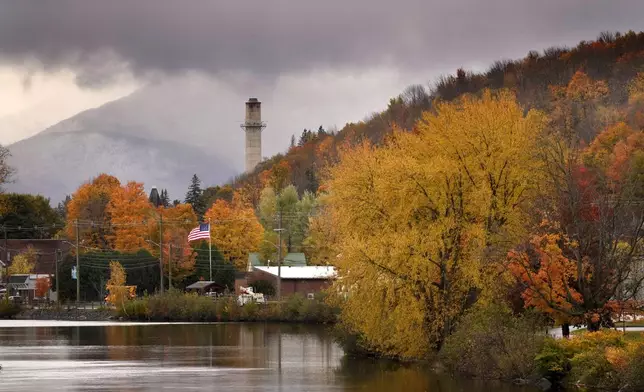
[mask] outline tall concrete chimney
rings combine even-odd
[[[245,133],[245,165],[246,172],[251,172],[262,159],[261,144],[261,133],[266,125],[261,120],[261,102],[259,102],[257,98],[250,98],[246,103],[245,123],[241,126]]]

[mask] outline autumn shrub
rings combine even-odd
[[[133,320],[148,320],[149,316],[148,312],[147,299],[144,298],[140,299],[133,299],[135,300],[125,302],[123,306],[117,310],[120,317],[124,317]]]
[[[5,318],[13,318],[21,311],[21,307],[19,305],[12,302],[7,298],[2,298],[0,301],[0,319]]]
[[[508,308],[502,305],[490,305],[475,307],[461,320],[454,333],[448,337],[439,354],[442,363],[451,371],[484,378],[505,379],[528,379],[537,374],[537,365],[535,358],[544,346],[545,336],[541,321],[536,315],[528,314],[520,316],[514,316]]]
[[[640,340],[628,341],[622,332],[614,330],[602,330],[598,332],[590,332],[574,335],[569,339],[549,340],[544,346],[542,350],[536,357],[539,371],[541,375],[556,383],[581,385],[593,389],[632,391],[644,390],[644,346]]]
[[[258,319],[259,313],[259,307],[260,307],[257,303],[253,302],[250,302],[241,307],[240,318],[244,321],[255,321]]]
[[[569,376],[569,381],[576,384],[599,389],[618,390],[620,383],[620,377],[618,371],[605,354],[605,350],[598,348],[594,348],[577,354],[571,359],[571,372]]]
[[[631,343],[630,358],[629,365],[628,365],[624,379],[626,385],[628,385],[630,390],[644,390],[644,344],[640,343]]]
[[[291,321],[299,321],[300,315],[303,308],[306,300],[304,296],[298,293],[290,296],[286,299],[286,303],[282,305],[282,315],[286,320]]]
[[[541,351],[535,358],[536,363],[539,374],[546,378],[552,382],[557,384],[561,383],[571,370],[571,366],[570,359],[565,349],[553,338],[547,338]]]

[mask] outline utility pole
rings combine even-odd
[[[159,259],[160,277],[160,294],[163,294],[164,290],[164,286],[163,263],[163,216],[161,212],[160,217],[159,231],[160,235],[159,245],[160,251]]]
[[[213,280],[212,275],[212,239],[211,234],[210,219],[208,219],[209,242],[209,279],[212,283]]]
[[[80,275],[79,242],[79,229],[78,220],[75,220],[76,245],[76,278],[77,282],[76,287],[76,300],[77,308],[80,302]]]
[[[277,297],[278,301],[281,301],[281,272],[282,250],[282,214],[280,210],[278,213],[278,229],[275,231],[278,231],[278,268],[277,291]]]
[[[60,278],[58,264],[59,266],[59,256],[61,252],[61,250],[57,248],[55,255],[55,265],[56,271],[55,269],[56,287],[56,303],[59,304],[60,293],[59,288],[59,284]]]
[[[172,257],[172,243],[170,243],[169,246],[169,256],[168,260],[169,276],[169,281],[168,290],[171,290],[172,286],[172,271],[171,267]]]
[[[6,226],[3,225],[4,239],[4,248],[5,252],[4,257],[4,262],[7,263],[8,263],[8,251],[7,234],[7,230]]]

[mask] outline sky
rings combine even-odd
[[[405,0],[387,1],[361,0],[253,0],[237,1],[115,0],[98,2],[81,0],[22,1],[0,0],[0,143],[8,144],[24,138],[79,112],[127,95],[146,84],[192,72],[198,72],[214,80],[227,80],[234,76],[244,82],[233,83],[239,96],[252,96],[254,91],[262,91],[278,104],[270,115],[278,124],[293,123],[293,129],[321,125],[341,127],[345,122],[361,120],[372,112],[384,109],[389,99],[411,84],[428,84],[442,74],[452,73],[459,67],[477,71],[483,70],[495,60],[521,58],[530,50],[541,50],[551,46],[565,46],[596,38],[601,31],[639,30],[644,24],[644,2],[640,0]]]

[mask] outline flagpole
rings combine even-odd
[[[209,263],[210,271],[209,269],[210,275],[210,280],[212,283],[212,245],[210,222],[210,218],[208,221],[209,241]]]

